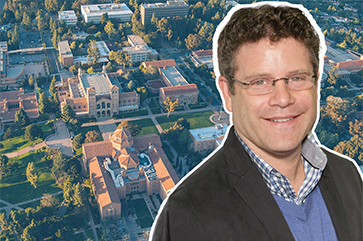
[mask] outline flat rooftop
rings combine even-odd
[[[109,94],[111,82],[107,76],[101,73],[97,73],[95,74],[83,74],[81,78],[81,81],[84,88],[86,90],[91,87],[95,88],[96,94],[97,95],[104,95]]]
[[[183,85],[187,85],[188,83],[185,79],[175,67],[171,66],[163,68],[160,68],[160,70],[168,79],[172,85],[172,86]]]
[[[101,15],[106,12],[113,15],[116,14],[132,14],[132,12],[125,3],[107,3],[109,4],[104,4],[86,5],[82,5],[81,8],[90,15]]]
[[[214,125],[216,126],[202,128],[190,130],[190,132],[194,139],[195,139],[198,141],[205,141],[218,139],[226,135],[227,131],[228,125]]]
[[[67,11],[60,11],[58,12],[60,20],[75,19],[77,19],[76,15],[74,10],[71,10]]]
[[[343,62],[349,60],[359,60],[359,58],[358,57],[354,55],[338,49],[332,48],[331,46],[327,45],[327,47],[326,56],[327,56],[333,60],[335,62]]]

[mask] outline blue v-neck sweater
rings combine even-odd
[[[333,224],[328,211],[324,200],[320,191],[318,185],[309,195],[306,200],[302,205],[296,205],[295,203],[289,202],[275,194],[273,195],[283,214],[296,241],[338,241]]]

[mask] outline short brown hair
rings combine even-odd
[[[320,40],[318,35],[311,23],[301,10],[297,8],[286,6],[272,6],[267,4],[257,7],[241,8],[234,13],[229,21],[221,32],[218,39],[218,62],[220,74],[227,78],[230,91],[234,95],[234,81],[230,78],[234,76],[235,69],[235,56],[241,46],[244,44],[257,42],[262,39],[267,38],[272,42],[277,42],[282,39],[291,37],[304,44],[309,51],[311,64],[312,63],[314,74],[318,73],[319,63],[319,58]]]

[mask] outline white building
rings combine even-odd
[[[168,17],[173,18],[171,17],[179,16],[183,17],[187,15],[189,9],[189,5],[182,0],[170,0],[165,3],[163,3],[141,4],[140,8],[141,20],[144,25],[149,23],[151,19],[153,14],[155,14],[155,17],[159,19],[163,18],[163,17],[167,18]]]
[[[59,21],[63,21],[68,25],[76,25],[77,21],[77,17],[74,10],[69,10],[71,11],[59,11],[58,13],[58,17]]]
[[[156,58],[158,54],[157,51],[149,47],[143,40],[140,36],[134,35],[128,35],[128,41],[131,45],[131,47],[124,47],[122,51],[126,51],[128,56],[130,57],[130,61],[133,62],[143,62],[147,60],[150,55],[152,58]]]
[[[86,23],[93,21],[96,24],[100,23],[100,20],[102,16],[102,14],[107,13],[109,18],[117,18],[122,22],[128,22],[131,20],[131,16],[133,13],[128,7],[126,4],[122,3],[111,3],[107,4],[84,5],[81,6],[81,12]]]
[[[204,153],[208,151],[213,150],[219,146],[220,146],[223,139],[227,132],[228,126],[229,125],[223,125],[219,124],[214,126],[202,128],[197,129],[189,130],[191,137],[191,146],[195,152]]]

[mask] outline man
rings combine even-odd
[[[322,70],[322,58],[324,51],[320,51],[320,66],[319,62],[319,50],[323,44],[323,37],[307,18],[308,12],[292,5],[274,6],[264,3],[234,10],[233,16],[227,16],[227,24],[217,31],[214,44],[218,39],[218,63],[215,69],[218,80],[219,89],[223,97],[225,108],[232,113],[233,125],[229,130],[223,146],[179,184],[160,211],[151,233],[152,240],[328,240],[363,240],[362,180],[356,166],[350,161],[326,149],[321,149],[311,132],[317,119],[319,94],[319,81]]]

